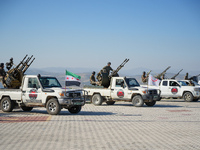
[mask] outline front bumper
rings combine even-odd
[[[85,98],[65,98],[61,99],[58,99],[59,103],[62,105],[81,105],[81,106],[85,105]]]
[[[144,95],[142,96],[143,100],[154,101],[159,101],[160,99],[160,95],[156,94],[156,95],[145,94],[147,95]]]

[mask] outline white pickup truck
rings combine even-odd
[[[148,86],[150,87],[159,89],[161,92],[161,93],[160,97],[171,98],[185,98],[183,99],[187,102],[197,101],[199,99],[200,95],[200,89],[199,87],[191,86],[182,86],[177,80],[171,79],[165,79],[161,81],[159,86]]]
[[[84,87],[83,89],[88,92],[88,95],[91,101],[94,105],[100,105],[104,102],[108,103],[106,104],[108,105],[112,105],[116,102],[114,101],[125,101],[132,102],[133,105],[137,107],[140,107],[144,105],[144,103],[148,106],[154,106],[156,102],[156,101],[160,99],[159,94],[159,90],[155,89],[148,89],[140,86],[136,79],[135,78],[119,77],[112,77],[111,79],[110,86],[107,88],[105,88],[97,86]]]
[[[81,90],[63,89],[58,81],[55,77],[45,77],[38,75],[39,76],[33,75],[25,75],[22,80],[22,83],[20,89],[0,89],[0,94],[1,110],[5,112],[11,112],[14,108],[17,105],[22,108],[22,110],[26,111],[30,111],[35,107],[46,107],[47,112],[52,115],[56,115],[59,114],[62,108],[66,108],[71,113],[79,113],[81,109],[81,108],[85,103],[85,96],[83,91]]]

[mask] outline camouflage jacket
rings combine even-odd
[[[92,83],[96,82],[95,77],[96,76],[92,75],[90,77],[90,83]]]
[[[4,76],[3,77],[7,74],[6,73],[4,69],[0,67],[0,76]]]

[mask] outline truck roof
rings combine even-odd
[[[178,81],[175,79],[162,79],[162,81]]]
[[[24,75],[24,77],[37,77],[40,75]],[[53,77],[55,76],[46,75],[45,76],[39,76],[41,77]]]

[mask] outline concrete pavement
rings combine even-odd
[[[162,100],[152,107],[147,107],[147,106],[135,108],[128,102],[118,102],[112,106],[104,104],[101,106],[95,106],[92,104],[86,104],[82,109],[80,113],[76,115],[71,114],[64,108],[58,116],[51,116],[47,113],[45,108],[35,108],[30,112],[24,112],[20,109],[16,109],[10,113],[5,113],[0,110],[0,149],[5,150],[42,149],[50,149],[89,150],[97,150],[101,149],[116,150],[142,150],[169,150],[181,150],[200,149],[200,102],[193,102],[187,103],[182,100]]]

